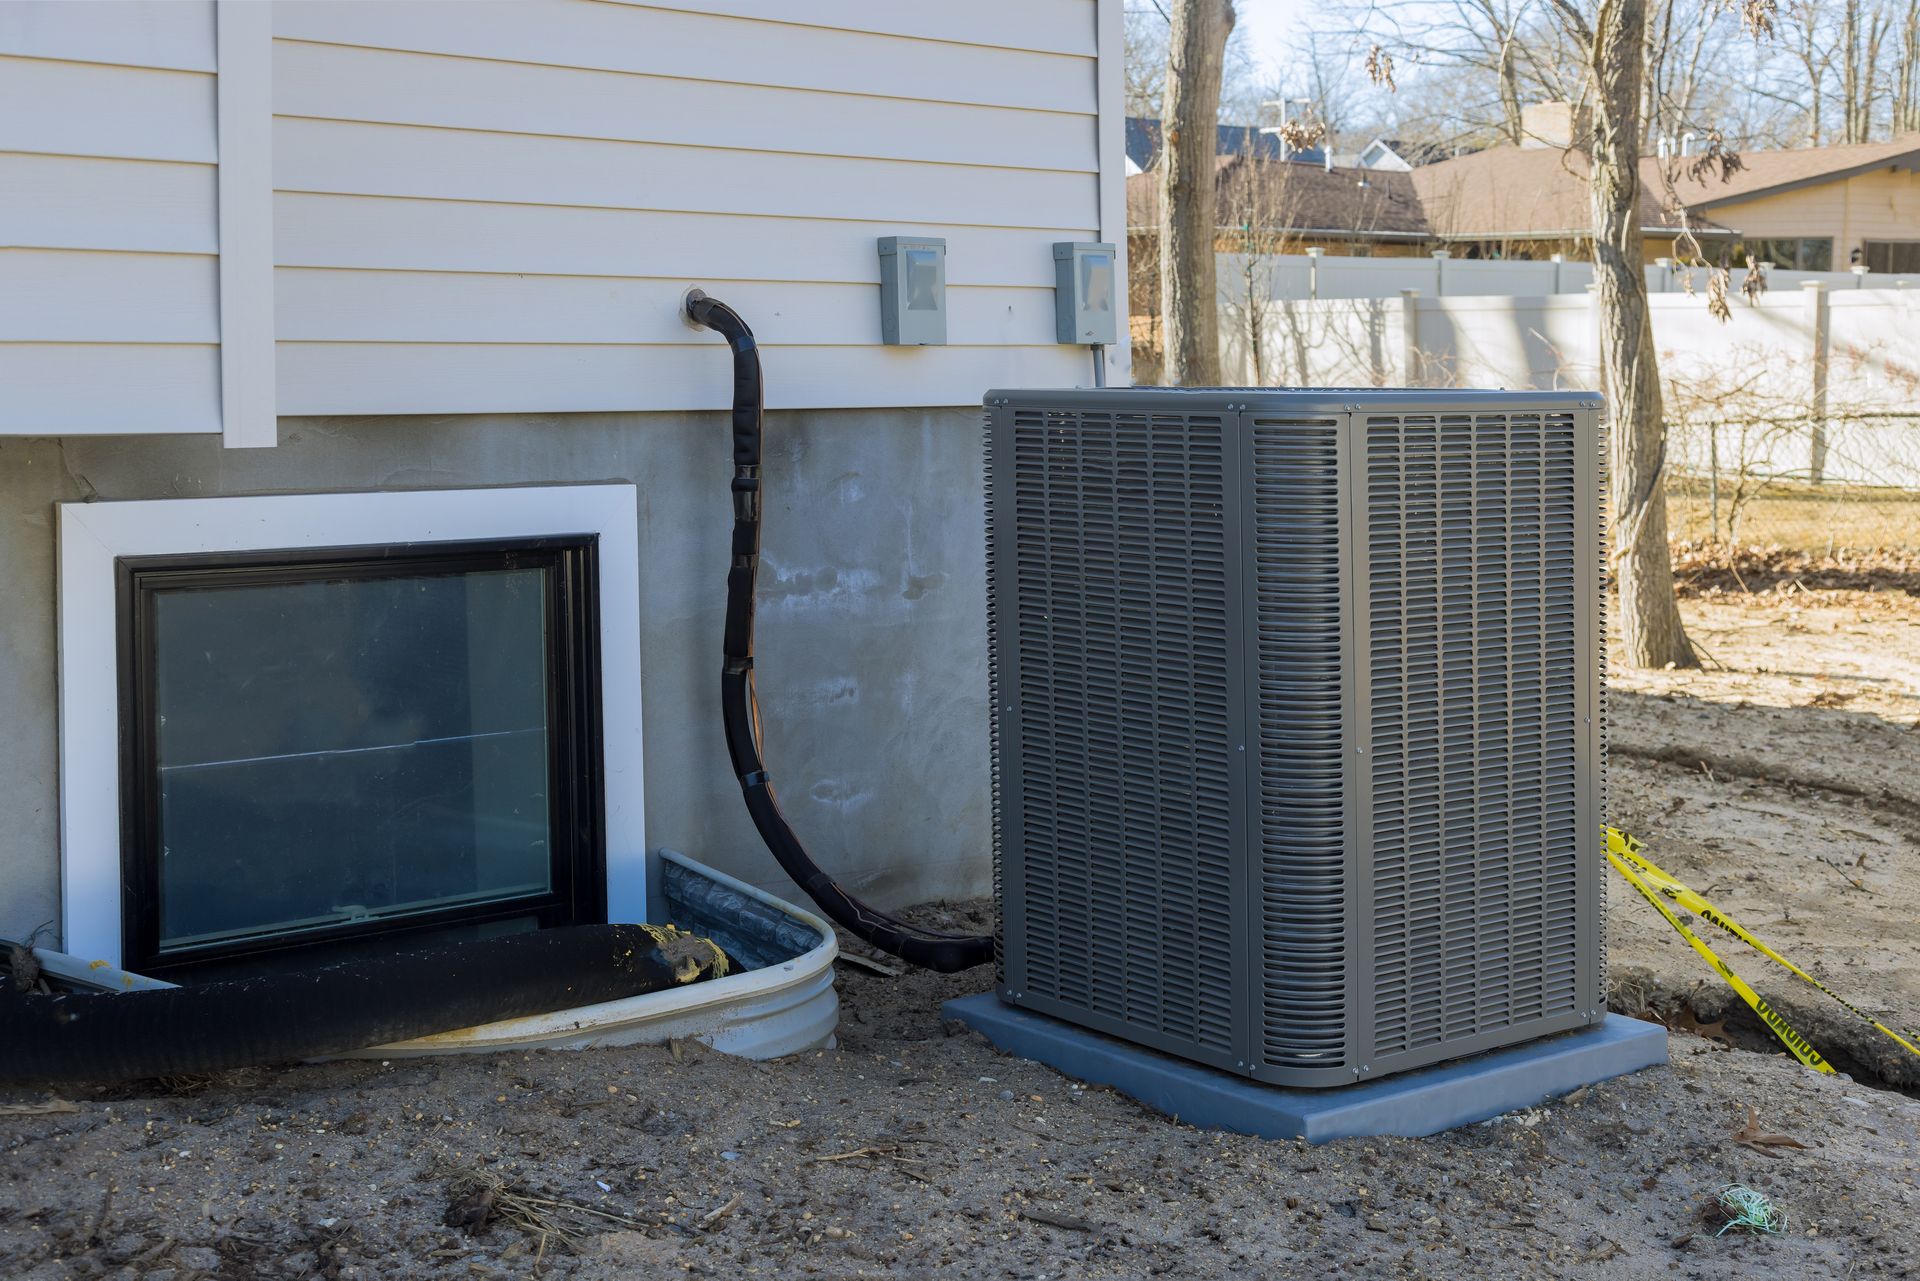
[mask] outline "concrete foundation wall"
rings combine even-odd
[[[282,418],[278,449],[224,450],[216,437],[0,439],[0,935],[19,937],[60,916],[54,503],[62,501],[630,480],[639,491],[646,809],[649,846],[675,848],[777,893],[800,899],[758,842],[729,772],[718,713],[719,657],[731,512],[729,439],[723,414],[597,414],[436,418]],[[977,410],[782,412],[769,416],[758,670],[769,768],[788,816],[825,868],[882,906],[987,891],[990,867],[981,435]]]

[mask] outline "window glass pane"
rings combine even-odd
[[[1874,273],[1893,273],[1908,274],[1920,272],[1920,242],[1867,241],[1864,245],[1864,262]]]
[[[153,601],[154,713],[160,845],[159,901],[161,950],[220,940],[542,894],[551,889],[545,568],[156,590]]]
[[[1832,269],[1832,240],[1828,238],[1810,238],[1798,241],[1800,269],[1810,271],[1828,271]]]

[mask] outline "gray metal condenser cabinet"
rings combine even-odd
[[[1132,389],[989,392],[986,403],[994,817],[1003,999],[1183,1057],[1291,1087],[1341,1085],[1583,1026],[1604,1013],[1600,827],[1604,778],[1601,450],[1598,397],[1586,393],[1405,390],[1304,391]]]

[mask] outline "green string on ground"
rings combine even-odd
[[[1739,1228],[1770,1234],[1778,1234],[1783,1228],[1783,1219],[1779,1212],[1764,1194],[1743,1185],[1729,1185],[1719,1192],[1719,1204],[1731,1216],[1715,1235],[1723,1235],[1728,1229]]]

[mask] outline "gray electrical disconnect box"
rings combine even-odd
[[[878,239],[881,270],[881,300],[883,343],[890,345],[945,345],[947,338],[945,239],[889,236]]]
[[[1112,243],[1060,242],[1053,244],[1056,273],[1056,318],[1057,340],[1061,344],[1106,345],[1117,343],[1116,252]]]

